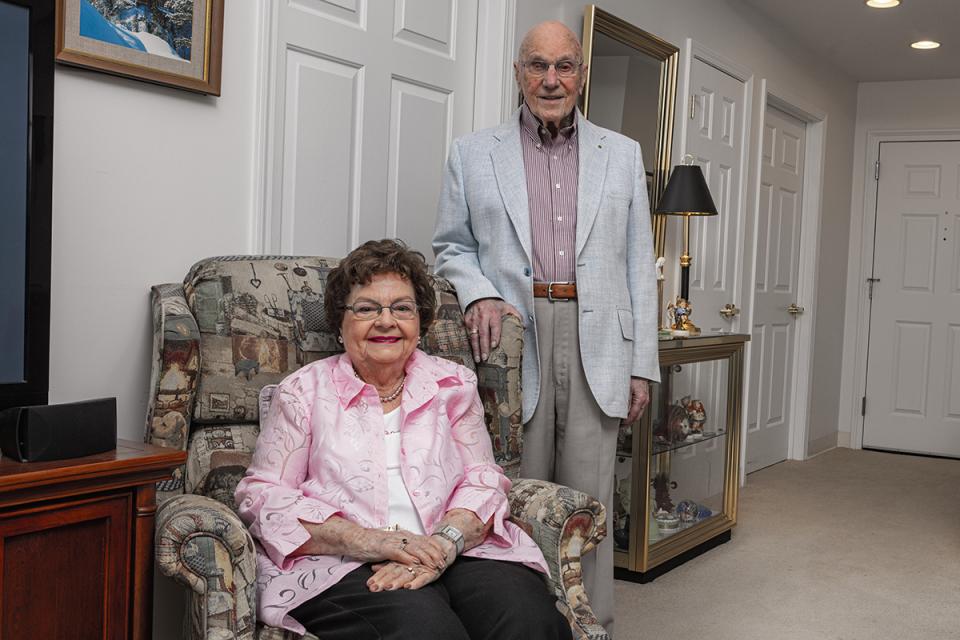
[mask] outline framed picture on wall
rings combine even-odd
[[[57,0],[56,58],[59,62],[145,81],[212,95],[220,95],[224,0]]]

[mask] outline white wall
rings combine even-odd
[[[836,327],[845,303],[846,254],[849,235],[851,165],[856,107],[856,84],[818,54],[798,46],[790,35],[736,0],[607,0],[601,8],[682,48],[687,37],[755,73],[748,190],[745,204],[749,218],[754,214],[760,110],[759,79],[766,78],[772,87],[795,96],[827,113],[828,117],[820,239],[820,258],[811,397],[808,451],[811,455],[836,444],[840,397],[842,334]],[[517,3],[517,45],[527,29],[544,19],[561,20],[579,34],[582,30],[583,3],[572,0],[534,0]],[[685,97],[678,96],[677,121],[685,116]],[[674,144],[674,164],[683,152]],[[675,136],[681,129],[675,124]],[[682,70],[678,85],[682,87]]]
[[[149,372],[150,332],[149,286],[155,283],[181,281],[193,262],[208,255],[247,251],[252,204],[256,13],[254,3],[229,3],[225,14],[222,97],[210,97],[63,66],[57,68],[55,86],[54,181],[53,210],[50,393],[51,403],[114,395],[118,400],[118,436],[142,441]]]
[[[181,281],[193,262],[209,255],[249,252],[252,209],[253,145],[257,42],[257,2],[226,2],[221,98],[209,97],[58,65],[55,82],[55,105],[50,384],[50,401],[54,403],[108,396],[118,397],[118,437],[142,441],[150,364],[151,324],[149,292],[150,284]],[[180,638],[180,590],[162,577],[154,613],[157,639]]]
[[[870,134],[898,133],[902,132],[935,133],[960,130],[960,79],[861,83],[858,88],[857,116],[852,167],[852,189],[844,322],[843,369],[839,429],[841,442],[848,442],[855,447],[862,445],[857,437],[851,442],[851,431],[855,431],[854,424],[862,424],[858,402],[863,389],[862,371],[857,371],[855,365],[858,325],[857,304],[864,282],[861,278],[861,261],[871,257],[863,255],[861,241],[864,231],[872,228],[871,212],[864,212],[866,180],[873,184],[872,167],[868,169],[867,163],[876,157],[876,148],[868,148]]]

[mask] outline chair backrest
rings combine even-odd
[[[170,323],[155,322],[155,381],[147,427],[147,440],[189,449],[185,476],[170,489],[207,494],[233,507],[231,493],[249,461],[259,429],[261,389],[277,383],[304,364],[341,352],[335,329],[327,326],[323,299],[327,276],[339,260],[319,257],[262,256],[231,256],[205,259],[192,266],[182,286],[183,304],[175,305],[185,324],[191,315],[196,327],[180,333],[195,334],[186,348]],[[434,278],[438,307],[436,319],[421,344],[425,352],[455,361],[477,371],[489,429],[498,463],[514,478],[520,466],[520,353],[522,349],[522,327],[508,326],[501,346],[488,363],[476,368],[470,355],[469,340],[454,289],[446,280]]]

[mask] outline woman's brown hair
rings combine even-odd
[[[393,273],[410,282],[413,287],[420,320],[420,333],[425,334],[435,318],[436,296],[431,277],[428,272],[425,258],[420,252],[410,249],[401,240],[386,239],[366,242],[352,251],[329,273],[325,288],[325,311],[327,320],[331,329],[338,332],[345,312],[344,306],[352,288],[357,285],[368,285],[375,275]]]

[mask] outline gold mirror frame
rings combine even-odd
[[[585,9],[582,41],[584,60],[587,64],[586,81],[582,97],[581,110],[585,118],[589,117],[590,95],[594,34],[600,33],[641,52],[660,62],[660,80],[659,84],[656,145],[650,205],[652,212],[665,188],[669,176],[672,148],[679,50],[676,46],[621,19],[593,5],[587,5]],[[652,215],[655,254],[659,257],[664,255],[666,220],[663,215]]]

